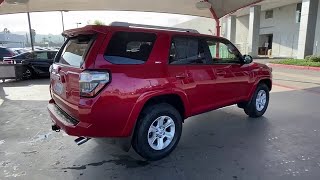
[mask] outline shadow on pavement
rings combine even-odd
[[[3,87],[20,87],[24,86],[39,85],[48,85],[50,81],[50,79],[46,77],[41,77],[37,78],[28,80],[8,80],[5,82],[0,83],[0,88]]]
[[[308,91],[316,93],[319,95],[320,95],[320,86],[318,87],[311,88],[305,89]]]

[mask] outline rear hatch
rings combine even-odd
[[[0,61],[4,61],[2,60],[6,57],[11,57],[15,55],[13,51],[9,49],[5,48],[1,48],[0,46]]]
[[[101,42],[97,40],[97,36],[102,36],[104,35],[91,30],[88,32],[87,27],[74,30],[66,35],[68,39],[57,54],[55,58],[54,62],[50,70],[51,73],[50,78],[51,80],[50,85],[51,95],[55,102],[58,107],[59,108],[70,116],[80,121],[79,116],[80,88],[79,81],[81,73],[86,69],[90,69],[94,67],[94,63],[90,62],[95,60],[97,53],[96,53],[100,46]],[[89,57],[89,60],[85,60]]]

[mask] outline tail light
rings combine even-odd
[[[85,71],[80,74],[80,81],[79,79],[80,87],[80,96],[85,97],[92,97],[99,93],[105,86],[110,80],[110,76],[108,72],[90,71]]]
[[[7,64],[16,64],[15,60],[7,59],[6,59],[2,61],[4,62],[2,63]]]

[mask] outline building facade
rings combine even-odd
[[[24,48],[25,46],[26,39],[24,35],[20,35],[6,32],[0,32],[0,46],[11,48]]]
[[[241,9],[225,17],[221,18],[221,35],[231,40],[239,49],[244,54],[249,54],[255,57],[262,56],[293,58],[303,58],[309,55],[320,55],[320,0],[265,0],[252,6]],[[197,29],[200,33],[209,34],[215,34],[215,23],[214,19],[196,18],[192,20],[178,25],[176,27],[192,28]]]
[[[222,34],[227,38],[233,41],[242,53],[251,55],[256,57],[268,55],[274,57],[282,57],[297,58],[301,59],[309,55],[320,55],[320,5],[319,0],[267,0],[257,4],[240,10],[228,16],[221,19],[222,23]]]

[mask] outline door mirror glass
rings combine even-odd
[[[253,60],[252,56],[248,55],[244,55],[243,57],[243,61],[245,64],[249,64],[253,62]]]

